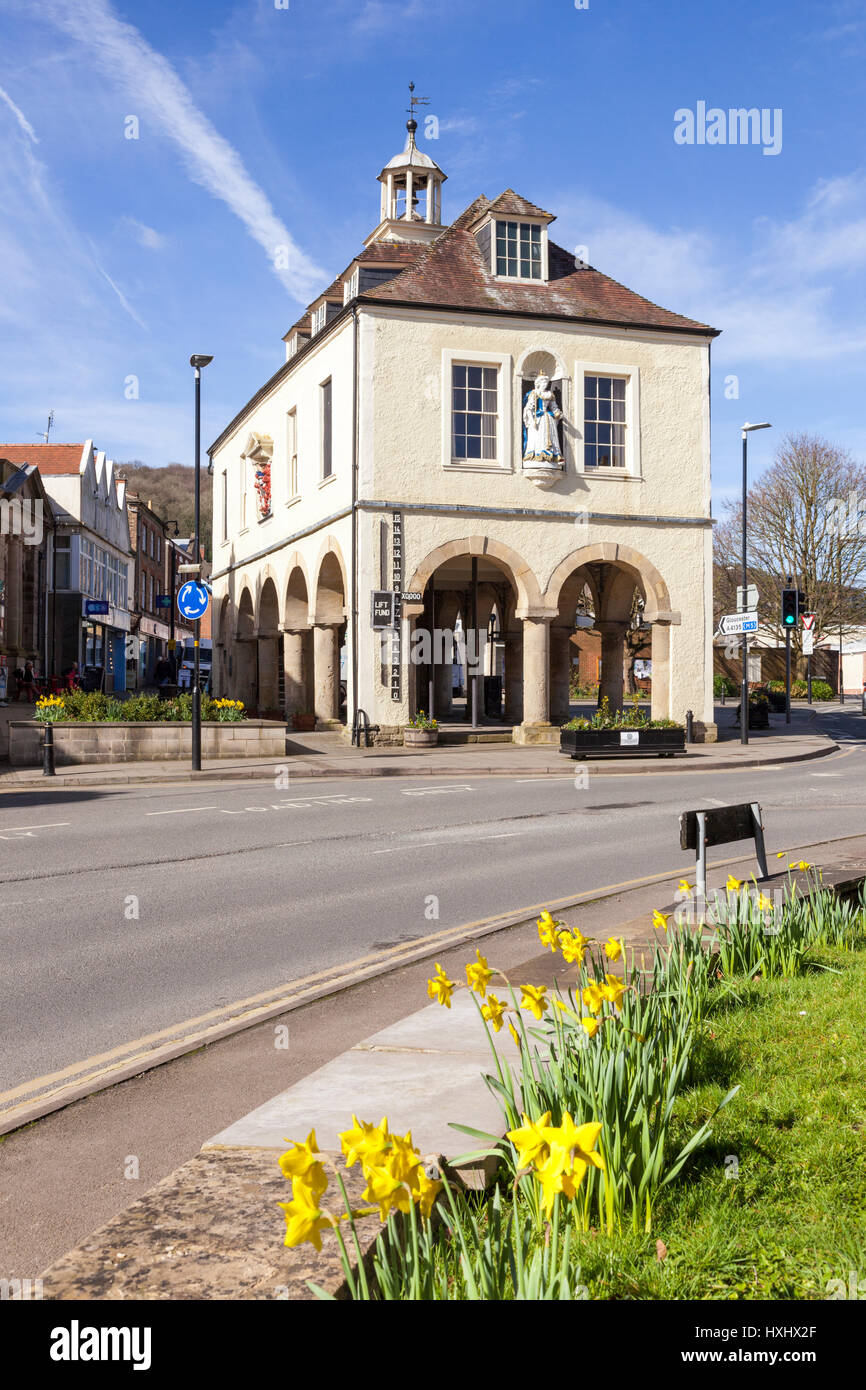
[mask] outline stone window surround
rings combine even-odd
[[[513,428],[512,419],[512,358],[510,354],[501,354],[472,350],[463,352],[448,348],[442,350],[442,375],[441,380],[442,418],[441,465],[445,470],[501,474],[515,472],[512,451]],[[452,459],[452,368],[456,365],[497,367],[497,418],[496,459],[487,461],[480,460],[466,461]]]
[[[572,393],[573,413],[572,425],[575,433],[575,468],[578,475],[585,478],[642,479],[640,437],[640,368],[635,364],[609,363],[577,360],[574,365],[573,389]],[[626,381],[626,418],[625,445],[627,465],[625,469],[606,467],[584,467],[584,379],[586,375],[593,376],[624,377]]]

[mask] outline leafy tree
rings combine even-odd
[[[162,467],[151,467],[137,460],[117,464],[118,473],[127,479],[129,491],[136,493],[165,520],[177,520],[180,537],[191,537],[194,533],[194,468],[174,462]],[[203,466],[201,478],[200,501],[200,534],[207,558],[212,556],[212,482]]]

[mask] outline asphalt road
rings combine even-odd
[[[215,1008],[432,931],[665,870],[689,869],[690,859],[678,849],[678,815],[688,807],[757,799],[764,807],[768,849],[866,831],[862,717],[835,711],[822,716],[821,725],[845,744],[830,758],[741,772],[590,775],[587,787],[568,774],[539,778],[389,779],[265,782],[11,793],[0,799],[1,1091]]]

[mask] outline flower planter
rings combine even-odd
[[[624,756],[647,754],[670,756],[685,752],[685,730],[681,728],[643,728],[634,730],[622,729],[610,729],[560,730],[560,752],[576,759],[603,755]]]
[[[433,747],[438,744],[438,729],[403,728],[403,744],[407,747],[424,748]]]

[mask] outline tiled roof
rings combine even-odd
[[[573,254],[549,242],[548,283],[503,281],[491,273],[472,231],[488,211],[525,207],[525,215],[550,216],[508,190],[492,203],[479,197],[419,258],[416,264],[384,284],[364,292],[361,298],[383,302],[557,317],[616,325],[676,330],[715,335],[718,330],[658,306],[591,267],[577,267]]]
[[[555,220],[555,215],[545,211],[509,188],[499,195],[490,205],[490,210],[496,213],[512,216],[535,217],[544,218],[550,221]]]
[[[365,264],[387,264],[403,263],[407,265],[414,264],[427,248],[425,244],[414,242],[385,241],[376,241],[361,252],[355,259],[359,262]]]
[[[79,473],[84,443],[74,444],[0,444],[0,456],[18,465],[27,463],[36,465],[41,473],[55,475],[73,475]]]

